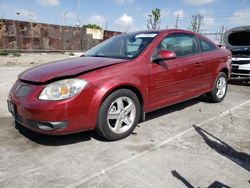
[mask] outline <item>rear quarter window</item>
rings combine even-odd
[[[200,40],[201,51],[206,52],[204,51],[209,51],[217,49],[216,48],[216,46],[210,42],[204,39],[200,38],[199,40]]]

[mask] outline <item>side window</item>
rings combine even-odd
[[[155,50],[153,54],[153,57],[157,55],[157,51],[158,52],[162,50],[169,50],[175,52],[177,57],[186,56],[194,54],[198,52],[198,48],[197,41],[195,36],[190,34],[172,34],[163,39],[160,43]]]
[[[211,43],[205,40],[200,38],[199,41],[200,39],[201,50],[204,51],[208,51],[216,49],[216,47]]]

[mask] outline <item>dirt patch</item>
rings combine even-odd
[[[81,53],[39,53],[22,53],[20,57],[15,57],[12,55],[4,56],[0,56],[0,67],[4,67],[23,66],[34,66],[50,62],[65,59],[74,57],[78,57],[83,54]]]

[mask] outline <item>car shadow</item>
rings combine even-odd
[[[215,151],[234,162],[235,163],[241,167],[248,171],[250,171],[250,155],[249,155],[245,153],[236,151],[236,150],[226,143],[213,135],[200,127],[193,125],[193,127],[196,131],[203,139],[209,147],[210,147]],[[212,137],[213,139],[213,140],[211,139]]]
[[[171,172],[173,176],[179,180],[188,188],[194,188],[194,186],[189,182],[175,170],[172,170]],[[224,184],[218,181],[214,181],[212,184],[207,187],[208,188],[231,188],[231,187]]]
[[[90,131],[78,133],[67,135],[47,135],[34,132],[24,127],[17,122],[15,122],[15,127],[19,132],[21,134],[31,141],[36,143],[39,144],[49,146],[55,146],[68,145],[80,142],[89,141],[92,139],[94,139],[103,142],[107,142],[107,140],[106,140],[97,134],[96,135],[95,131]]]
[[[230,79],[229,84],[233,85],[246,86],[250,86],[250,81],[245,81],[235,80],[231,80]]]
[[[196,98],[183,102],[173,105],[167,107],[151,112],[147,113],[145,119],[145,121],[148,121],[159,117],[167,114],[182,110],[188,107],[196,104],[202,101],[203,103],[203,98],[201,97],[197,98]]]
[[[28,139],[38,144],[49,146],[58,146],[74,144],[74,143],[90,141],[92,139],[94,139],[103,142],[111,142],[107,140],[98,135],[95,131],[90,131],[78,133],[76,133],[68,135],[49,135],[37,133],[30,130],[24,127],[17,122],[15,122],[15,126],[19,133],[26,137]],[[146,121],[159,117],[166,114],[181,110],[198,103],[200,102],[199,98],[198,98],[187,101],[174,105],[158,110],[151,112],[146,115]],[[136,135],[136,132],[131,134]]]

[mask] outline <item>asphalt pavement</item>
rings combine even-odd
[[[230,84],[226,98],[222,103],[213,104],[207,102],[202,98],[194,99],[147,114],[145,122],[139,124],[132,135],[122,140],[114,142],[106,142],[93,131],[65,136],[47,136],[34,133],[15,123],[7,109],[6,101],[8,92],[19,73],[28,67],[1,67],[0,73],[0,187],[88,187],[143,187],[220,187],[250,187],[250,84]]]

